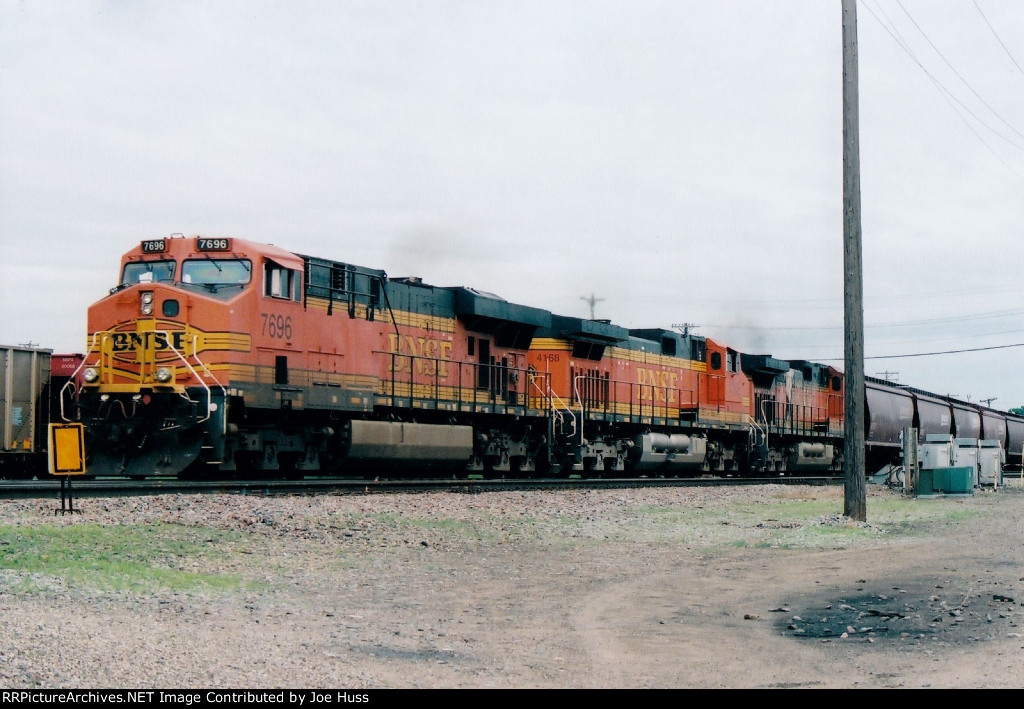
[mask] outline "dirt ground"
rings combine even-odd
[[[805,518],[786,505],[830,501],[842,513],[841,488],[767,486],[758,490],[628,490],[322,497],[180,496],[80,501],[81,515],[54,518],[52,501],[0,502],[0,521],[9,536],[34,525],[106,525],[169,524],[224,553],[215,556],[152,561],[201,574],[236,574],[245,581],[239,590],[112,590],[37,574],[30,579],[0,563],[0,685],[10,688],[777,688],[1020,688],[1024,681],[1024,489],[1006,488],[955,499],[912,499],[869,485],[868,524],[856,525],[837,514]],[[211,537],[210,529],[231,531],[229,538]]]

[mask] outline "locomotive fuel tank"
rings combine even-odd
[[[835,449],[833,445],[821,442],[799,442],[790,449],[787,463],[790,470],[825,470],[831,468],[835,460]]]
[[[699,468],[703,465],[707,452],[707,440],[701,437],[681,434],[646,433],[638,436],[634,439],[634,447],[630,448],[631,465],[634,470],[646,471],[664,468],[672,469]]]
[[[346,458],[353,461],[368,462],[407,462],[416,464],[433,463],[444,465],[467,464],[473,455],[473,431],[471,426],[405,423],[399,422],[354,420],[349,423]]]

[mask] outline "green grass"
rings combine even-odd
[[[333,526],[360,530],[367,541],[394,539],[429,540],[429,547],[464,544],[479,545],[510,544],[568,550],[611,543],[680,545],[708,550],[733,548],[829,549],[923,537],[982,513],[953,499],[922,500],[905,496],[868,500],[866,525],[853,524],[842,518],[843,494],[826,495],[784,491],[761,502],[694,505],[643,505],[553,512],[509,515],[482,510],[468,518],[391,512],[347,514]],[[289,576],[313,558],[302,554],[273,568],[265,568],[264,538],[242,532],[164,524],[104,525],[85,522],[71,525],[0,525],[0,592],[36,593],[57,590],[146,593],[169,592],[230,594]],[[335,570],[394,561],[395,550],[380,559],[351,554],[344,540],[332,546]],[[249,581],[238,570],[254,570]]]
[[[225,547],[239,540],[240,536],[217,530],[198,530],[163,524],[108,526],[85,523],[68,526],[0,526],[0,568],[16,572],[15,590],[26,592],[37,591],[52,585],[47,579],[61,578],[68,587],[102,591],[154,592],[159,590],[180,591],[236,591],[244,586],[240,575],[201,571],[232,555]]]

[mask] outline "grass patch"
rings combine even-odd
[[[749,548],[840,548],[881,539],[891,540],[927,536],[937,528],[965,521],[979,514],[954,500],[922,501],[915,498],[870,499],[867,505],[867,524],[858,524],[843,517],[843,501],[841,490],[838,496],[795,497],[784,495],[753,503],[737,503],[690,508],[643,505],[621,511],[613,517],[586,522],[582,526],[582,536],[594,541],[651,542],[679,543],[707,548],[720,547]]]
[[[154,592],[158,590],[181,591],[236,591],[243,587],[241,575],[204,572],[200,569],[227,558],[232,553],[224,546],[240,539],[240,535],[217,530],[198,530],[163,524],[121,526],[108,526],[86,523],[67,526],[0,526],[0,569],[12,571],[18,590],[25,592],[38,591],[52,585],[47,579],[61,579],[68,587],[102,591]]]
[[[390,527],[396,529],[436,533],[442,537],[455,538],[464,541],[488,542],[494,541],[503,535],[488,525],[496,518],[491,514],[483,523],[446,516],[431,515],[427,516],[417,516],[388,512],[357,515],[346,515],[346,525],[355,528],[372,528],[376,526]],[[507,520],[502,525],[504,534],[523,534],[533,522],[532,518],[518,518],[513,520]],[[370,524],[365,526],[364,521]]]
[[[447,517],[439,517],[417,518],[410,517],[401,519],[401,523],[407,527],[422,530],[436,531],[468,540],[485,541],[491,538],[493,534],[483,530],[474,523]]]

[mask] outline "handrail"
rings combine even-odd
[[[759,425],[758,427],[764,438],[764,443],[767,448],[769,440],[769,430],[767,414],[764,409],[769,402],[768,399],[761,399],[762,419],[765,423],[765,427],[762,430]]]
[[[582,437],[582,426],[577,426],[577,420],[575,415],[569,405],[555,393],[551,389],[550,382],[547,386],[547,391],[541,389],[537,382],[540,377],[536,374],[529,374],[530,385],[536,388],[542,399],[547,398],[549,402],[549,407],[560,423],[564,420],[564,414],[568,414],[571,422],[572,436],[579,429]],[[556,400],[560,408],[555,407]],[[549,381],[545,375],[545,381]]]
[[[202,423],[210,419],[212,415],[212,392],[195,369],[187,360],[171,343],[171,339],[167,330],[156,330],[153,332],[159,332],[163,334],[168,348],[180,359],[194,377],[206,391],[207,397],[206,416],[195,423]],[[223,392],[224,388],[216,378],[199,358],[196,352],[198,339],[198,335],[193,335],[193,355],[196,359],[210,375]],[[192,400],[183,393],[182,397],[191,402]]]
[[[751,436],[756,432],[760,432],[764,437],[767,442],[767,434],[764,428],[757,422],[756,417],[752,416],[748,414],[747,416],[748,422],[751,427]]]
[[[61,418],[65,421],[70,421],[65,412],[64,407],[65,393],[85,367],[90,366],[100,367],[102,383],[103,375],[109,367],[105,362],[105,344],[112,334],[108,331],[93,332],[89,350],[91,354],[95,349],[97,359],[93,364],[88,363],[88,354],[84,357],[78,367],[61,389],[60,396],[60,402]],[[154,330],[153,333],[159,333],[164,337],[167,347],[177,357],[206,392],[206,415],[196,423],[202,423],[212,418],[212,391],[200,374],[183,353],[173,346],[170,332],[166,330]],[[198,355],[198,335],[193,335],[193,356],[199,366],[226,396],[226,390],[212,371]],[[182,393],[183,397],[190,401],[186,394]],[[97,338],[101,339],[97,347]],[[226,432],[226,418],[224,424]],[[152,362],[153,367],[157,363]]]
[[[64,409],[65,392],[77,378],[81,371],[87,366],[88,353],[82,359],[82,361],[68,380],[61,389],[59,398],[60,408],[60,413],[62,420],[70,422],[71,420],[66,415]],[[109,331],[92,332],[92,340],[90,344],[88,352],[91,353],[96,346],[96,337],[102,334],[104,339],[110,335]],[[97,361],[92,366],[98,366],[101,364],[102,350],[102,341],[99,350],[97,353]]]
[[[416,387],[430,386],[433,390],[432,401],[460,404],[474,404],[489,403],[506,411],[522,408],[529,408],[529,387],[524,382],[522,375],[529,375],[529,370],[506,364],[491,364],[423,355],[401,353],[384,350],[374,350],[373,354],[389,357],[390,366],[386,375],[379,377],[378,386],[383,387],[379,392],[392,398],[408,396],[413,399]],[[453,390],[455,398],[442,399],[442,387]],[[470,374],[467,384],[467,367]]]

